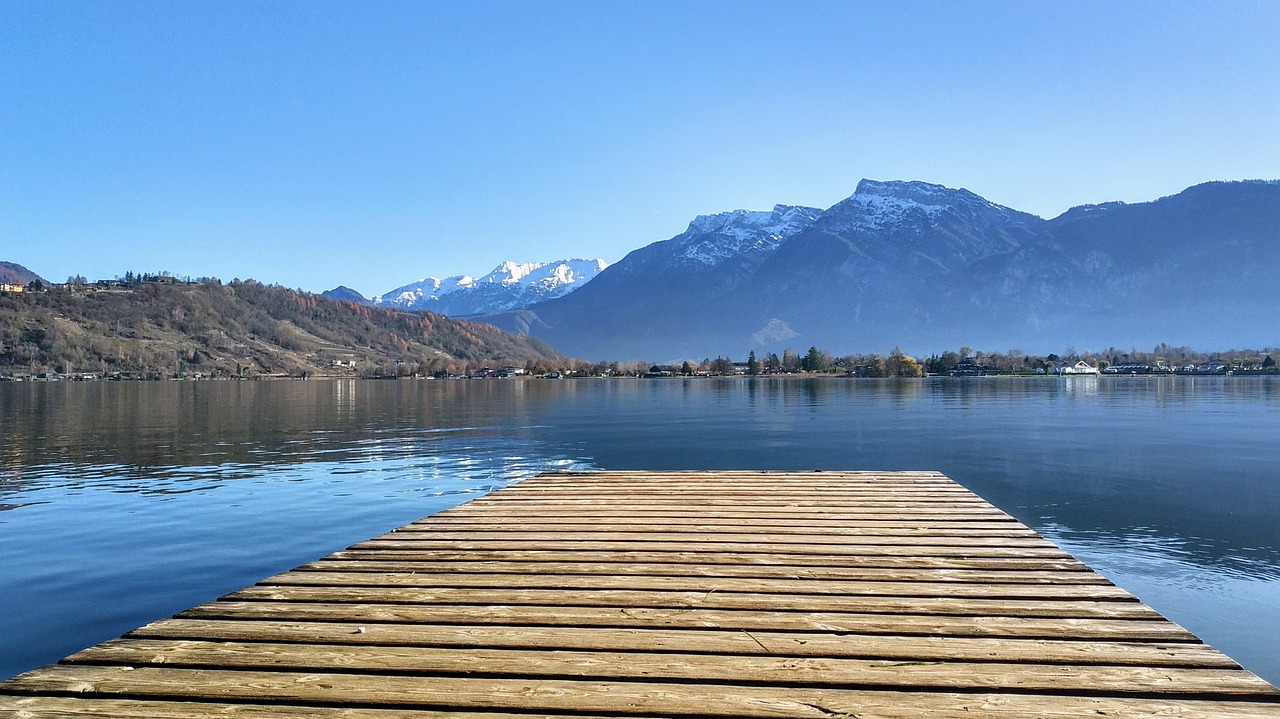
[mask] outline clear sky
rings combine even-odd
[[[992,201],[1048,217],[1085,202],[1150,200],[1211,179],[1280,178],[1280,2],[948,2],[432,2],[0,0],[0,259],[18,262],[56,282],[78,273],[96,280],[134,270],[256,279],[317,291],[343,284],[372,295],[424,276],[487,272],[500,262],[599,256],[614,262],[631,250],[681,233],[694,215],[783,203],[827,207],[852,193],[859,178],[915,179],[968,188]]]

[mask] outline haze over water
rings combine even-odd
[[[558,469],[939,469],[1026,523],[1270,682],[1280,683],[1280,392],[1277,378],[1091,377],[894,380],[798,379],[503,381],[0,384],[0,597],[0,678],[8,677],[539,472]]]

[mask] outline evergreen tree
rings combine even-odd
[[[748,375],[755,376],[759,374],[760,368],[759,363],[753,350],[749,352],[747,363],[747,371]]]
[[[808,372],[818,372],[826,369],[826,364],[823,352],[817,349],[816,346],[811,346],[805,356],[801,361],[802,368]]]

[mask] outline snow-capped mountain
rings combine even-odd
[[[463,316],[519,309],[540,302],[561,297],[579,288],[607,267],[608,263],[600,259],[567,259],[545,263],[528,263],[504,262],[492,271],[480,277],[461,275],[444,278],[427,277],[371,298],[371,304],[409,310],[427,310],[451,316]]]
[[[786,238],[793,236],[806,229],[822,214],[821,210],[805,207],[776,205],[771,212],[757,212],[742,210],[695,217],[684,234],[671,239],[673,254],[680,262],[705,267],[714,267],[728,260],[749,256],[761,259],[776,250]]]
[[[965,189],[951,189],[940,185],[917,181],[877,181],[864,179],[860,181],[853,195],[823,213],[827,222],[837,225],[837,218],[848,218],[845,227],[870,232],[896,231],[905,228],[919,233],[942,222],[946,215],[962,215],[970,219],[986,217],[998,222],[1041,222],[1040,218],[993,203]]]
[[[625,260],[612,266],[609,271],[610,283],[624,290],[648,293],[659,292],[667,296],[688,281],[703,289],[724,289],[772,256],[785,242],[808,229],[822,213],[818,209],[798,206],[776,205],[772,211],[754,211],[740,210],[696,217],[682,234],[665,241],[655,243],[629,253]]]
[[[852,196],[824,211],[781,205],[768,212],[740,210],[696,217],[683,234],[633,251],[579,291],[520,310],[486,316],[485,321],[542,338],[564,353],[585,358],[652,359],[730,355],[816,346],[837,351],[886,351],[894,346],[939,351],[963,345],[1034,350],[1117,343],[1199,343],[1222,346],[1274,343],[1268,332],[1280,307],[1280,183],[1215,181],[1149,203],[1107,203],[1077,207],[1050,221],[993,203],[967,190],[927,183],[863,180]]]

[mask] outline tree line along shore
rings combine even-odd
[[[594,362],[564,357],[539,340],[503,332],[491,326],[437,315],[371,307],[250,280],[187,279],[130,273],[125,278],[95,284],[73,277],[64,285],[29,284],[20,291],[0,292],[0,381],[312,378],[316,377],[416,378],[790,376],[892,377],[1073,374],[1079,372],[1114,374],[1276,374],[1274,349],[1205,352],[1160,343],[1149,351],[1111,347],[1096,351],[1031,354],[1016,349],[987,353],[966,346],[916,358],[895,347],[887,353],[837,354],[813,346],[806,351],[749,352],[745,358],[708,357],[667,362],[606,360]]]

